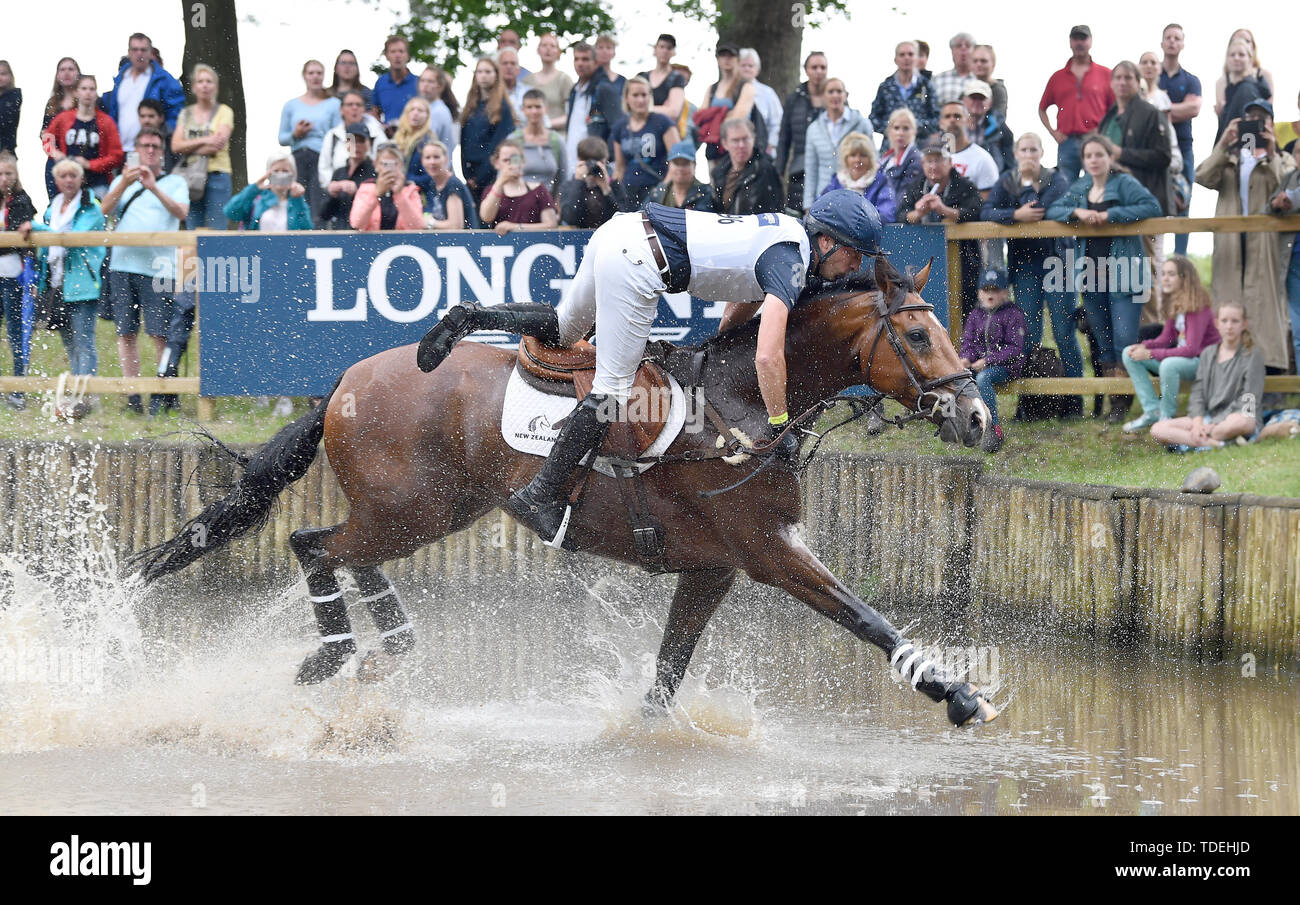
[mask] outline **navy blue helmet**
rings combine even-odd
[[[876,208],[859,193],[848,189],[839,189],[824,194],[815,201],[805,214],[804,225],[811,239],[821,233],[832,239],[836,244],[852,248],[868,255],[881,254],[880,242],[882,235],[881,218]],[[833,248],[826,256],[835,253]]]

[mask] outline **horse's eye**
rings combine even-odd
[[[909,343],[915,347],[920,348],[928,347],[930,343],[928,332],[922,329],[915,329],[907,332],[907,338]]]

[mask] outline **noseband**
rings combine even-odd
[[[930,417],[939,409],[942,401],[934,391],[941,387],[958,383],[963,385],[951,388],[955,396],[966,390],[965,384],[974,382],[973,372],[967,369],[930,380],[924,380],[892,322],[892,315],[906,311],[917,311],[934,312],[934,306],[925,302],[906,304],[891,309],[887,303],[884,294],[881,290],[876,303],[880,316],[875,335],[871,342],[864,372],[864,382],[870,385],[870,376],[875,354],[882,336],[886,337],[916,394],[914,413]],[[935,395],[935,401],[929,412],[925,412],[924,399],[930,395]]]

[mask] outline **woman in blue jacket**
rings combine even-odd
[[[1016,304],[1024,314],[1027,326],[1026,345],[1031,348],[1041,344],[1043,332],[1043,310],[1047,308],[1065,376],[1082,377],[1082,359],[1071,314],[1077,303],[1074,295],[1061,290],[1049,290],[1044,286],[1053,260],[1058,260],[1066,240],[1048,239],[1010,239],[1008,243],[1008,268]],[[1043,147],[1038,135],[1027,131],[1015,143],[1016,166],[1003,174],[982,206],[981,219],[1006,225],[1042,222],[1045,218],[1049,207],[1064,195],[1069,186],[1067,179],[1054,169],[1041,166]],[[1082,414],[1080,397],[1074,396],[1071,408]]]
[[[1068,255],[1058,271],[1043,274],[1049,288],[1059,285],[1067,292],[1080,292],[1106,376],[1126,377],[1121,360],[1122,349],[1137,342],[1141,308],[1152,290],[1149,265],[1139,236],[1076,238],[1073,256]],[[1092,225],[1133,222],[1163,214],[1156,197],[1117,162],[1118,150],[1106,137],[1093,133],[1085,136],[1080,146],[1085,172],[1067,191],[1048,207],[1047,218],[1058,221]],[[1132,396],[1112,396],[1107,420],[1112,423],[1124,422]]]
[[[269,158],[267,172],[258,180],[250,183],[224,206],[225,217],[240,224],[247,230],[309,230],[313,228],[311,213],[305,198],[306,191],[298,181],[295,157],[286,152],[278,152]]]
[[[462,168],[466,184],[478,202],[484,193],[494,185],[497,173],[491,161],[497,148],[516,127],[497,64],[494,60],[484,57],[477,62],[474,77],[474,81],[461,114],[461,134],[460,141]]]
[[[54,247],[40,247],[38,254],[38,293],[52,302],[51,327],[57,327],[68,355],[71,374],[92,376],[98,370],[95,337],[97,304],[101,291],[101,266],[107,251],[105,247]],[[82,188],[84,169],[75,161],[65,158],[54,165],[53,174],[58,192],[48,207],[41,222],[33,224],[33,229],[43,231],[76,232],[104,230],[105,222],[99,203],[89,189]],[[73,415],[79,417],[89,410],[87,406]]]

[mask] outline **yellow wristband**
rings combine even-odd
[[[769,417],[768,421],[771,426],[778,426],[786,424],[789,419],[788,411],[777,416]]]

